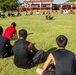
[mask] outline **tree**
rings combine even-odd
[[[71,2],[75,2],[76,0],[68,0],[68,3],[70,1]]]
[[[2,10],[15,7],[15,9],[18,5],[18,0],[0,0],[0,7]]]

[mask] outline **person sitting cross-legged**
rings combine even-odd
[[[54,19],[53,15],[52,17],[49,10],[48,12],[47,10],[46,17],[45,15],[46,20],[50,20]]]
[[[11,51],[12,45],[10,44],[10,40],[2,36],[3,30],[3,29],[0,25],[0,58],[4,58],[9,56],[12,55]]]
[[[19,30],[19,31],[18,35],[19,33],[19,38],[15,43],[12,49],[12,50],[14,54],[14,63],[17,67],[22,68],[26,68],[24,69],[29,68],[30,68],[34,66],[37,62],[37,59],[40,60],[44,52],[43,50],[37,50],[34,45],[34,44],[26,40],[27,36],[27,31],[24,29]]]
[[[67,37],[64,36],[64,35],[60,35],[56,38],[56,42],[59,48],[57,48],[59,49],[55,51],[51,53],[50,53],[43,67],[44,68],[38,68],[36,69],[36,73],[39,75],[76,75],[75,72],[74,66],[75,64],[76,65],[75,63],[74,65],[75,62],[74,63],[75,56],[76,55],[72,52],[66,49],[65,50],[65,46],[66,46],[68,41]],[[54,70],[47,70],[48,67],[50,63],[51,62],[53,61],[55,66]]]

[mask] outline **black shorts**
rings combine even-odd
[[[55,75],[55,71],[44,70],[42,74],[43,75]]]

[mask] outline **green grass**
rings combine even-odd
[[[16,26],[17,31],[18,31],[23,28],[27,30],[29,35],[28,34],[27,40],[31,41],[31,42],[35,43],[36,48],[39,49],[44,49],[42,50],[47,51],[51,49],[56,47],[57,48],[56,42],[55,41],[57,36],[61,34],[66,36],[68,39],[68,43],[66,47],[66,49],[68,49],[74,52],[75,54],[76,52],[76,14],[52,14],[53,17],[54,15],[54,20],[45,20],[45,16],[43,15],[41,15],[37,16],[39,15],[28,16],[24,16],[24,12],[23,11],[22,16],[18,17],[9,17],[4,19],[0,19],[0,24],[3,28],[4,29],[12,23],[10,22],[16,22],[17,24],[17,28]],[[37,67],[42,67],[44,63],[42,63],[36,66],[31,69],[24,69],[18,68],[14,65],[13,61],[14,57],[12,55],[11,57],[5,58],[4,59],[0,58],[0,75],[38,75],[35,72]],[[13,45],[15,41],[11,41],[12,46]],[[30,34],[31,33],[33,34]]]

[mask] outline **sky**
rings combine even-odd
[[[54,2],[66,2],[68,0],[54,0]],[[19,2],[22,2],[24,0],[19,0]]]
[[[66,2],[68,0],[54,0],[54,2]]]

